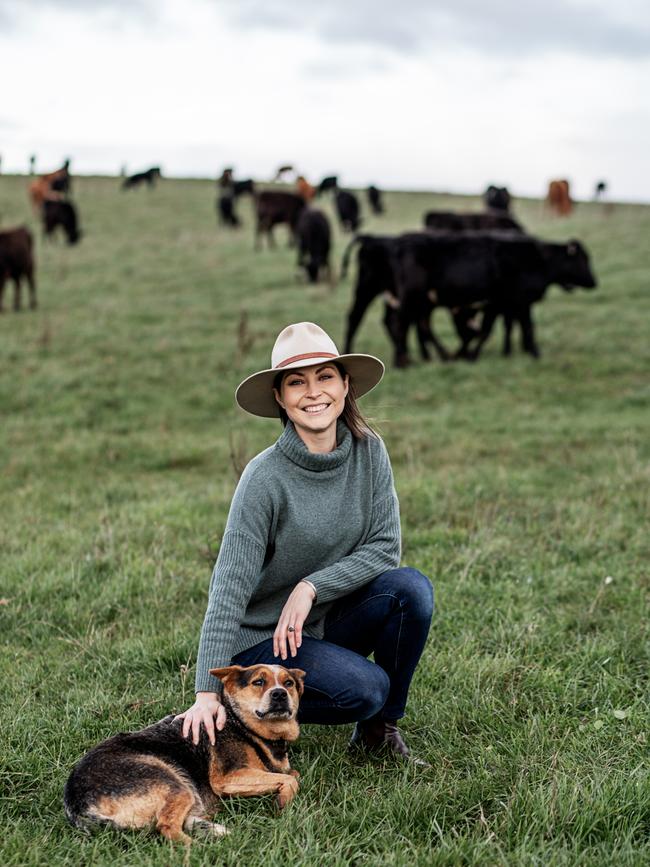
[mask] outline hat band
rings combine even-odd
[[[313,352],[311,353],[300,354],[288,358],[278,363],[275,367],[276,369],[284,367],[294,362],[314,358],[335,358],[339,357],[335,353],[321,352]]]

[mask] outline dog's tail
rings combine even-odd
[[[74,790],[73,777],[68,778],[65,786],[63,796],[64,810],[67,820],[72,826],[88,835],[92,826],[97,824],[97,820],[88,816],[81,810],[78,802],[78,798]]]

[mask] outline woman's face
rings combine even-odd
[[[296,428],[299,434],[319,434],[336,427],[336,421],[343,411],[349,386],[349,378],[347,374],[343,377],[335,364],[320,364],[289,371],[282,379],[279,391],[274,389],[276,399]]]

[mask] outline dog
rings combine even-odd
[[[74,767],[64,789],[65,813],[72,825],[86,831],[94,824],[107,824],[120,829],[154,828],[167,839],[187,844],[192,840],[184,831],[201,830],[215,836],[229,833],[224,826],[210,821],[209,816],[217,810],[224,796],[251,796],[275,793],[278,807],[282,809],[293,800],[298,790],[298,773],[290,768],[287,751],[289,743],[295,741],[299,734],[297,714],[300,697],[303,693],[305,672],[276,665],[234,666],[210,670],[223,684],[222,702],[228,716],[224,729],[216,734],[216,744],[212,746],[202,726],[198,745],[182,735],[183,722],[170,715],[140,731],[118,734],[93,747]]]

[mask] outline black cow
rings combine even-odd
[[[236,198],[241,195],[247,193],[253,195],[255,191],[255,187],[253,179],[246,179],[233,182],[233,193]]]
[[[300,213],[296,230],[298,245],[298,265],[306,269],[310,282],[317,284],[321,268],[326,270],[328,281],[332,282],[329,258],[331,242],[331,233],[329,221],[324,213],[318,209],[306,208]]]
[[[235,211],[234,206],[235,199],[233,195],[221,194],[217,200],[217,210],[220,221],[223,225],[228,225],[234,227],[239,227],[241,224],[239,219]]]
[[[330,176],[323,178],[316,190],[316,195],[319,195],[329,190],[336,190],[338,187],[338,176]]]
[[[391,336],[391,322],[395,309],[399,306],[394,271],[394,253],[396,238],[391,236],[357,235],[346,249],[342,260],[341,279],[346,278],[349,260],[354,247],[358,245],[357,270],[357,280],[354,291],[352,306],[348,313],[346,331],[344,342],[344,353],[351,353],[354,338],[369,305],[379,295],[383,295],[385,301],[384,324]],[[471,324],[475,311],[459,308],[451,311],[454,325],[463,345],[477,335]],[[418,341],[422,358],[427,361],[430,357],[428,343],[432,341],[429,321],[417,320],[416,324]]]
[[[251,179],[236,181],[232,181],[232,174],[227,174],[231,170],[226,170],[222,176],[216,183],[221,192],[217,200],[217,210],[219,217],[221,223],[233,227],[239,227],[241,223],[235,211],[235,203],[237,198],[246,193],[254,195],[255,191],[254,181]]]
[[[461,213],[445,211],[430,211],[424,214],[424,224],[427,229],[436,230],[461,231],[470,230],[510,230],[523,234],[522,226],[510,216],[504,213]]]
[[[3,301],[5,281],[9,278],[14,281],[14,310],[19,311],[21,307],[21,281],[24,276],[27,280],[29,291],[29,301],[31,310],[37,308],[36,286],[34,276],[33,237],[29,229],[24,226],[8,230],[0,231],[0,314],[3,310]]]
[[[373,214],[379,215],[384,213],[384,209],[381,192],[376,186],[370,185],[367,191],[368,201]]]
[[[75,206],[70,201],[52,200],[46,199],[43,204],[42,213],[44,233],[46,237],[51,237],[55,230],[60,226],[66,236],[69,245],[76,244],[80,239],[82,234],[78,226],[78,220]]]
[[[511,233],[412,233],[400,236],[395,242],[393,259],[397,291],[393,312],[388,325],[395,347],[396,366],[408,364],[406,337],[409,325],[414,322],[425,331],[432,309],[438,306],[470,309],[475,305],[485,305],[485,317],[473,351],[475,358],[488,337],[497,315],[505,315],[507,322],[519,321],[522,328],[524,350],[535,357],[539,356],[531,313],[532,305],[543,298],[549,285],[557,283],[568,292],[577,285],[589,289],[596,287],[587,252],[577,240],[565,244],[549,243]],[[429,337],[443,359],[448,356],[431,330]],[[468,342],[464,341],[461,351],[468,352]]]
[[[274,246],[272,230],[275,225],[284,223],[288,225],[290,236],[290,247],[295,240],[296,231],[299,218],[305,206],[305,200],[300,195],[282,191],[263,191],[255,196],[255,204],[257,221],[255,249],[261,248],[261,235],[266,232],[269,246]]]
[[[146,171],[132,175],[132,176],[125,178],[122,184],[122,190],[134,188],[144,183],[151,187],[155,186],[156,181],[161,178],[161,171],[159,167],[152,167]]]
[[[337,189],[335,192],[335,203],[337,212],[341,226],[344,231],[357,231],[361,221],[359,215],[359,203],[357,198],[352,192]]]
[[[510,192],[504,187],[497,187],[490,184],[484,194],[484,201],[485,205],[488,210],[503,213],[508,213],[510,209],[511,199]]]

